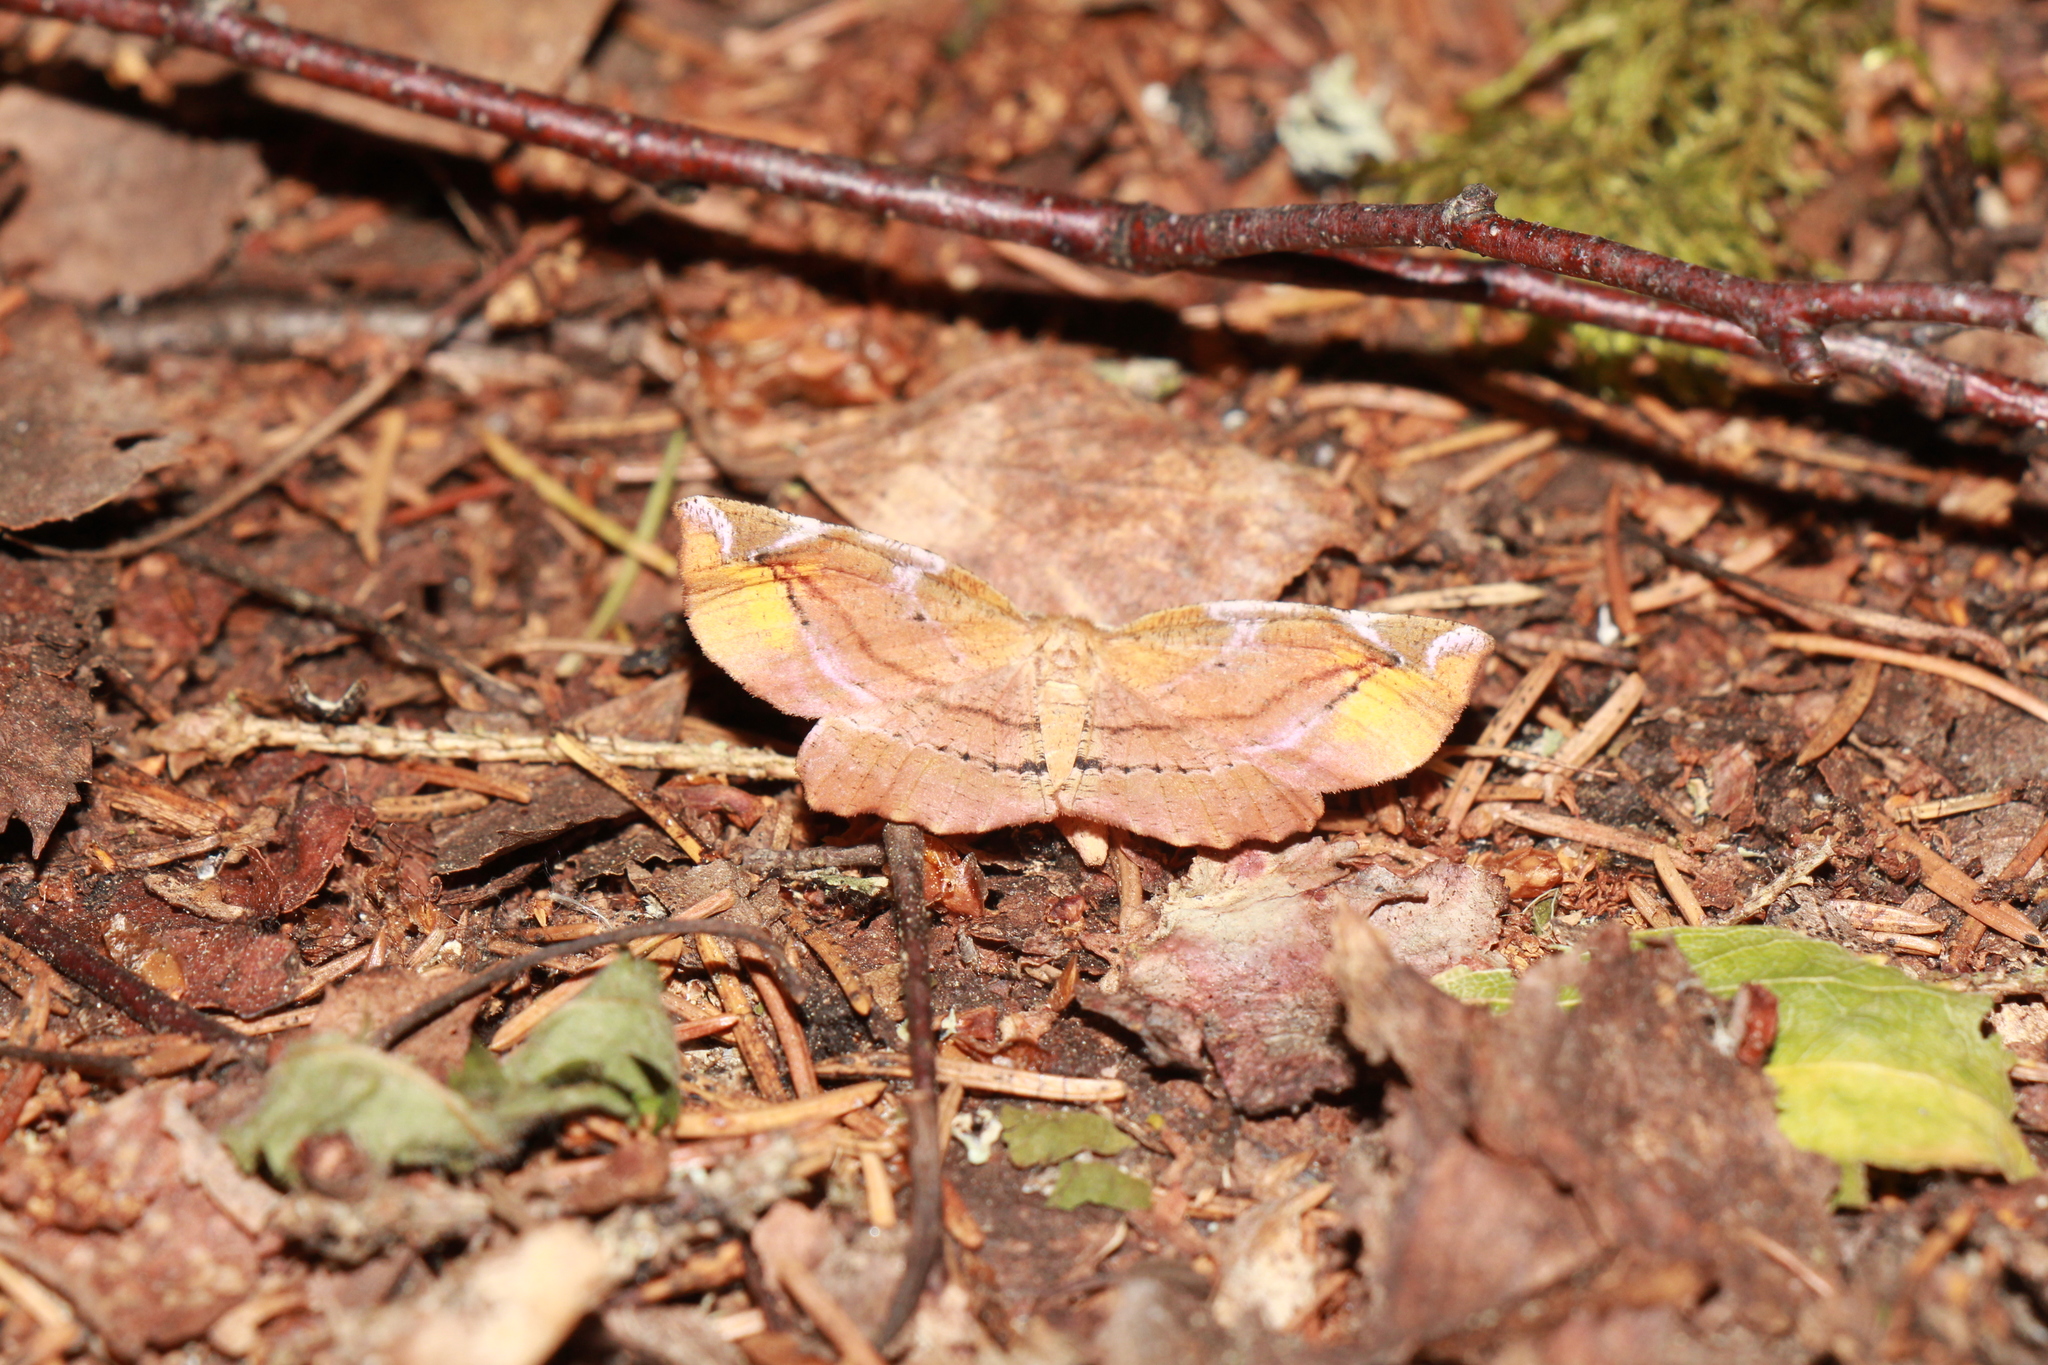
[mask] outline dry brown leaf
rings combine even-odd
[[[611,5],[608,0],[559,0],[546,4],[505,4],[490,0],[440,0],[428,5],[399,0],[281,0],[267,8],[265,17],[356,44],[449,67],[476,77],[544,91],[555,91],[579,63]],[[279,74],[254,73],[249,81],[266,98],[394,138],[481,159],[497,158],[508,144],[504,138]]]
[[[960,372],[923,397],[848,434],[812,447],[803,464],[804,477],[839,513],[864,530],[922,547],[987,579],[1027,612],[1072,615],[1114,626],[1155,610],[1212,601],[1273,599],[1327,547],[1357,547],[1351,494],[1317,472],[1257,456],[1243,447],[1194,430],[1154,404],[1098,376],[1078,356],[1027,354],[1000,358]]]
[[[82,683],[72,675],[86,643],[70,599],[52,588],[43,569],[0,556],[0,825],[17,816],[30,828],[32,853],[38,857],[56,824],[91,771],[94,714],[91,699]]]
[[[1589,961],[1571,953],[1550,959],[1525,978],[1512,1013],[1498,1018],[1455,1003],[1397,960],[1360,915],[1347,912],[1332,922],[1333,970],[1345,998],[1346,1035],[1368,1058],[1398,1063],[1409,1086],[1392,1094],[1384,1160],[1361,1161],[1353,1173],[1354,1212],[1369,1253],[1362,1268],[1380,1286],[1379,1333],[1409,1349],[1508,1319],[1509,1310],[1575,1270],[1598,1266],[1603,1297],[1634,1308],[1663,1306],[1686,1318],[1711,1296],[1718,1329],[1781,1337],[1835,1269],[1827,1202],[1837,1174],[1829,1163],[1793,1149],[1778,1130],[1769,1087],[1758,1072],[1716,1051],[1682,957],[1658,945],[1633,951],[1619,929],[1597,935]],[[1581,992],[1577,1008],[1560,1009],[1555,994],[1569,984]]]
[[[262,1257],[278,1245],[274,1235],[246,1233],[200,1185],[189,1182],[182,1145],[165,1131],[165,1103],[187,1092],[181,1082],[140,1088],[71,1123],[59,1148],[34,1152],[16,1143],[0,1149],[0,1200],[20,1209],[20,1216],[0,1214],[0,1252],[61,1293],[121,1360],[135,1359],[147,1346],[172,1347],[192,1340],[255,1287]],[[41,1212],[51,1205],[35,1196],[45,1178],[59,1180],[76,1201],[85,1188],[101,1192],[96,1205],[74,1209],[64,1224],[51,1224]]]
[[[505,1245],[457,1263],[428,1290],[394,1304],[369,1320],[355,1341],[347,1342],[336,1358],[383,1359],[398,1365],[539,1365],[553,1354],[581,1319],[604,1301],[615,1275],[607,1247],[585,1221],[569,1220],[539,1224]]]
[[[1338,995],[1328,970],[1329,924],[1340,908],[1386,922],[1397,952],[1431,974],[1457,961],[1487,963],[1508,898],[1499,877],[1481,869],[1439,863],[1408,879],[1374,866],[1353,873],[1341,863],[1357,846],[1317,839],[1277,854],[1256,848],[1227,859],[1201,855],[1160,906],[1158,927],[1144,942],[1128,948],[1123,990],[1114,995],[1083,988],[1083,1004],[1138,1032],[1159,1062],[1202,1068],[1204,1052],[1236,1107],[1254,1115],[1303,1104],[1318,1092],[1343,1090],[1355,1079],[1354,1059],[1338,1040]]]
[[[32,289],[44,296],[95,306],[117,296],[142,299],[193,283],[212,270],[232,245],[234,226],[267,174],[252,144],[207,142],[176,134],[146,122],[86,107],[18,84],[0,91],[0,145],[17,148],[27,168],[29,186],[21,202],[0,228],[0,268],[10,273],[27,270]]]
[[[74,312],[68,307],[35,308],[8,321],[6,331],[13,351],[0,359],[0,391],[7,395],[6,420],[0,423],[0,527],[17,530],[78,516],[126,493],[141,477],[175,460],[187,437],[166,432],[160,411],[141,378],[111,374],[101,367]]]

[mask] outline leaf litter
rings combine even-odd
[[[1851,386],[1813,403],[1745,364],[1603,363],[1601,345],[1446,305],[1177,276],[1131,283],[971,240],[718,190],[666,199],[541,151],[423,164],[229,94],[214,127],[149,113],[219,77],[202,61],[5,20],[9,59],[107,70],[140,104],[85,94],[87,158],[171,134],[235,160],[159,215],[146,182],[44,234],[42,270],[91,271],[91,296],[184,294],[120,317],[0,293],[11,370],[40,404],[32,431],[1,431],[0,517],[85,547],[206,498],[305,431],[569,192],[613,213],[524,264],[474,324],[366,420],[218,521],[205,552],[368,615],[294,611],[163,554],[102,570],[9,551],[0,657],[10,923],[48,930],[1,946],[0,1350],[130,1360],[183,1349],[260,1359],[857,1359],[890,1294],[913,1196],[899,1096],[905,984],[874,861],[800,874],[798,855],[853,853],[879,831],[815,815],[781,776],[799,732],[693,656],[668,584],[585,533],[594,507],[630,542],[679,429],[673,496],[748,494],[934,548],[1034,606],[1116,618],[1231,595],[1458,615],[1504,643],[1451,753],[1401,784],[1335,802],[1315,836],[1218,858],[1122,839],[1086,861],[1046,830],[1003,831],[933,853],[942,1118],[1001,1097],[1006,1162],[944,1162],[947,1260],[905,1338],[912,1359],[1697,1359],[2023,1358],[2046,1342],[2038,1130],[2048,1059],[2022,1023],[2048,985],[2037,951],[1966,912],[2038,916],[2039,723],[1964,680],[1804,651],[1774,629],[1834,629],[2039,672],[2039,484],[2029,443],[1872,404]],[[1579,6],[1532,36],[1500,5],[1446,35],[1315,5],[1154,10],[714,7],[665,0],[621,8],[476,15],[416,54],[548,86],[564,81],[762,137],[1193,209],[1302,200],[1273,129],[1292,99],[1352,55],[1354,94],[1413,176],[1568,128],[1642,16]],[[1799,87],[1757,164],[1659,180],[1650,232],[1745,233],[1719,249],[1868,278],[1997,279],[2039,292],[2038,53],[1995,13],[1931,11],[1841,69],[1761,72]],[[718,896],[793,952],[805,999],[791,1008],[753,952],[673,939],[639,961],[560,958],[384,1053],[356,1041],[455,981],[540,944]],[[551,733],[671,748],[627,778],[714,860],[705,876],[642,804],[561,761]],[[1559,427],[1524,365],[1586,378],[1586,349],[1607,385]],[[1762,595],[1616,534],[1634,526],[1754,578]],[[550,475],[549,498],[483,454],[482,423]],[[546,1017],[501,1061],[466,1044],[528,1009]],[[404,653],[396,618],[507,689]],[[242,715],[289,741],[174,743]],[[1764,185],[1687,217],[1686,185]],[[86,246],[141,222],[156,238],[133,257]],[[226,1018],[269,1070],[226,1064]],[[1097,1109],[1059,1098],[1080,1081],[1117,1087]],[[1478,89],[1486,108],[1459,140],[1457,97]],[[1531,162],[1530,187],[1592,183]],[[682,746],[755,766],[690,769]],[[235,1167],[219,1134],[289,1192]],[[649,252],[657,222],[692,254]]]

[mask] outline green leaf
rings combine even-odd
[[[1432,984],[1463,1003],[1485,1007],[1494,1014],[1505,1014],[1511,1006],[1519,979],[1510,969],[1482,969],[1460,965],[1446,969],[1430,979]],[[1559,988],[1557,998],[1560,1008],[1572,1008],[1581,1002],[1578,986],[1568,984]]]
[[[1771,988],[1779,1003],[1777,1038],[1766,1072],[1776,1086],[1781,1128],[1795,1145],[1836,1159],[1845,1169],[1844,1199],[1859,1188],[1864,1164],[1905,1171],[1937,1169],[1992,1170],[2014,1181],[2034,1174],[2035,1166],[2013,1121],[2014,1100],[2008,1074],[2013,1058],[1997,1040],[1982,1036],[1982,1021],[1992,1001],[1920,982],[1899,971],[1828,944],[1775,928],[1730,926],[1654,931],[1671,938],[1709,991],[1727,998],[1749,981]]]
[[[1000,1111],[1005,1146],[1012,1164],[1018,1168],[1054,1164],[1084,1151],[1111,1157],[1131,1147],[1134,1141],[1103,1116],[1087,1111],[1034,1111],[1007,1104]]]
[[[282,1183],[296,1184],[295,1154],[307,1137],[343,1133],[380,1167],[427,1166],[463,1171],[508,1152],[519,1135],[543,1120],[594,1109],[625,1118],[648,1114],[664,1122],[679,1109],[677,1056],[669,1021],[659,1002],[661,975],[649,964],[624,956],[600,973],[582,993],[548,1018],[502,1063],[480,1045],[472,1048],[447,1086],[406,1060],[340,1035],[320,1035],[294,1046],[270,1074],[256,1109],[222,1135],[245,1169],[267,1168]]]
[[[1127,1211],[1142,1211],[1150,1208],[1151,1187],[1148,1182],[1124,1172],[1106,1162],[1070,1160],[1060,1167],[1054,1188],[1048,1197],[1049,1208],[1071,1210],[1083,1204],[1094,1204]]]
[[[478,1107],[489,1108],[503,1099],[511,1087],[502,1063],[481,1038],[474,1038],[460,1063],[447,1078],[448,1086]]]
[[[246,1170],[264,1167],[288,1186],[299,1180],[294,1157],[307,1137],[341,1133],[380,1166],[436,1166],[463,1171],[505,1150],[513,1136],[495,1114],[476,1107],[407,1060],[337,1034],[323,1034],[294,1045],[270,1073],[258,1108],[223,1133],[224,1141]]]
[[[519,1111],[568,1112],[563,1106],[572,1095],[587,1105],[628,1117],[638,1113],[666,1123],[679,1111],[679,1064],[671,1021],[660,1003],[663,976],[655,966],[623,954],[598,974],[584,991],[541,1023],[527,1040],[509,1054],[502,1067],[511,1091],[500,1105]],[[534,1091],[554,1091],[553,1097],[534,1095]]]
[[[1474,1005],[1482,1005],[1497,1014],[1506,1012],[1510,1006],[1516,986],[1516,976],[1508,969],[1482,969],[1460,964],[1447,969],[1430,978],[1432,984],[1461,1002]]]

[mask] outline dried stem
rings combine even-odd
[[[1972,285],[1763,282],[1700,267],[1611,241],[1498,215],[1492,191],[1475,184],[1443,203],[1419,205],[1310,204],[1190,215],[805,152],[569,101],[296,31],[227,5],[183,5],[150,0],[0,0],[0,8],[162,38],[535,145],[565,151],[655,184],[734,184],[1055,252],[1074,260],[1144,274],[1179,270],[1442,298],[1469,298],[1747,354],[1775,356],[1796,381],[1824,381],[1842,364],[1942,411],[1967,411],[2010,424],[2048,421],[2048,390],[1963,367],[1865,336],[1823,340],[1822,329],[1851,322],[1910,321],[2041,332],[2048,319],[2036,297]],[[1459,248],[1507,265],[1411,259],[1384,247]],[[1615,287],[1591,290],[1559,275]]]
[[[162,752],[193,761],[208,760],[225,764],[256,748],[278,748],[383,759],[560,764],[571,762],[548,735],[486,734],[368,725],[341,725],[261,717],[228,703],[183,713],[145,738]],[[710,776],[763,781],[796,781],[796,760],[789,755],[717,741],[647,741],[586,733],[578,737],[585,748],[626,769],[663,769],[690,776]],[[797,866],[878,865],[879,854],[862,862],[844,862],[833,852],[813,862],[797,861]]]
[[[879,1340],[886,1344],[909,1322],[942,1249],[942,1140],[937,1121],[937,1051],[930,995],[929,921],[924,882],[925,838],[919,827],[892,823],[885,827],[884,839],[897,930],[905,957],[903,1001],[909,1035],[910,1090],[901,1097],[909,1120],[911,1191],[910,1241],[903,1275],[892,1298]]]

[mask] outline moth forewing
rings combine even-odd
[[[682,533],[680,580],[691,629],[707,655],[754,693],[790,714],[814,717],[854,714],[1000,667],[1029,651],[1029,622],[994,589],[926,552],[854,530],[739,502],[693,497],[676,506]]]
[[[1491,641],[1472,627],[1430,618],[1379,615],[1284,603],[1220,603],[1151,615],[1109,636],[1104,653],[1106,668],[1139,695],[1287,786],[1326,793],[1376,784],[1412,771],[1440,746],[1467,700]]]

